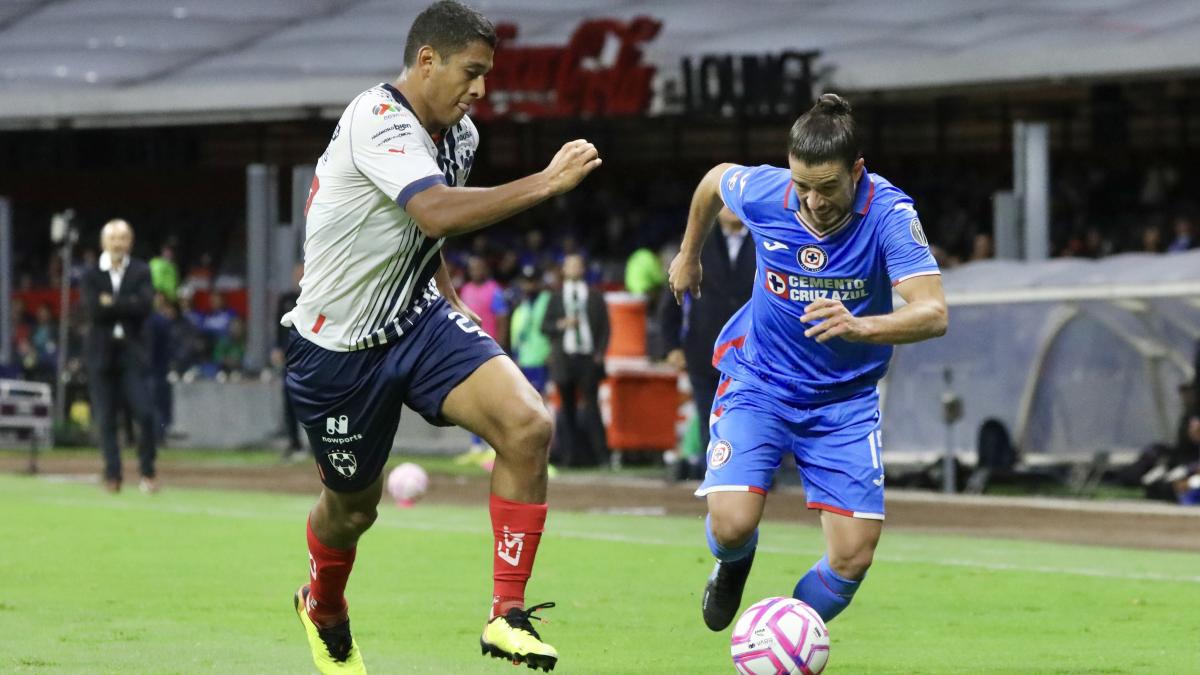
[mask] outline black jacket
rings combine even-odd
[[[565,331],[557,326],[558,320],[565,317],[564,295],[561,288],[553,291],[543,320],[542,331],[551,342],[551,352],[547,363],[550,380],[562,381],[565,376],[564,352],[563,341]],[[607,350],[610,334],[610,328],[607,305],[603,297],[603,291],[589,285],[587,297],[587,316],[593,342],[593,354],[603,355]]]
[[[88,325],[84,349],[85,362],[90,370],[108,370],[119,367],[149,368],[150,349],[147,321],[153,309],[154,291],[148,265],[140,259],[131,258],[119,289],[110,306],[101,306],[99,299],[102,294],[114,294],[109,273],[95,266],[84,274],[81,281],[81,298]],[[124,332],[124,359],[122,363],[114,363],[114,328],[119,323]]]
[[[688,318],[688,330],[686,336],[682,335],[683,309],[672,297],[665,297],[660,304],[659,317],[664,348],[667,352],[682,347],[689,369],[711,362],[715,342],[721,330],[732,315],[750,299],[756,270],[755,241],[748,231],[733,264],[729,259],[726,237],[719,227],[714,227],[701,252],[702,277],[700,298],[692,298]]]

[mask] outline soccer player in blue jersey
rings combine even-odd
[[[723,374],[711,415],[706,477],[696,494],[707,498],[706,536],[717,563],[706,584],[702,606],[704,622],[714,631],[724,630],[735,617],[754,556],[766,495],[785,451],[795,455],[809,508],[820,510],[827,553],[797,582],[792,595],[810,605],[828,622],[848,606],[870,566],[884,520],[882,442],[876,383],[885,374],[894,344],[911,343],[945,334],[948,314],[937,267],[910,197],[882,177],[866,171],[848,102],[836,94],[825,94],[790,129],[788,168],[720,164],[707,173],[694,192],[681,251],[670,265],[669,282],[677,302],[688,292],[700,293],[700,250],[723,204],[747,225],[755,241],[757,273],[751,300],[729,320],[716,342],[713,363]],[[892,289],[906,301],[903,307],[893,310]]]

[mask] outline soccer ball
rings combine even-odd
[[[388,491],[398,506],[406,508],[413,506],[416,500],[423,496],[428,487],[428,477],[425,471],[415,463],[404,463],[395,467],[388,476],[387,483]]]
[[[748,608],[736,623],[731,636],[731,653],[736,671],[743,675],[817,675],[823,671],[829,657],[830,638],[826,626],[816,611],[803,602],[792,598],[774,597],[760,601]]]

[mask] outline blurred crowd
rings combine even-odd
[[[623,288],[654,298],[666,277],[662,265],[672,257],[682,230],[693,185],[679,176],[663,172],[648,180],[599,175],[594,183],[540,207],[522,219],[449,242],[445,250],[457,287],[494,282],[499,300],[481,314],[496,314],[496,324],[487,327],[507,347],[512,341],[504,308],[515,309],[522,299],[522,277],[535,277],[540,288],[555,288],[562,259],[577,252],[586,260],[586,279],[606,290]],[[1196,208],[1176,166],[1161,164],[1142,169],[1079,163],[1058,167],[1052,193],[1051,246],[1054,256],[1095,257],[1130,251],[1169,253],[1200,247]],[[244,261],[233,244],[228,251],[177,251],[173,233],[159,233],[162,244],[150,262],[158,296],[154,318],[155,368],[177,378],[236,378],[244,375],[245,337]],[[913,196],[942,268],[992,257],[991,194],[1004,186],[1003,168],[969,164],[946,166],[900,161],[879,168]],[[14,331],[12,374],[52,382],[57,360],[57,289],[63,273],[59,256],[38,259],[18,251],[16,300],[12,306]],[[73,284],[97,262],[97,250],[84,246],[68,273]],[[81,338],[82,326],[73,319],[67,338],[73,345]],[[68,361],[68,374],[79,370],[74,359]]]
[[[200,377],[221,379],[242,374],[245,351],[245,326],[242,314],[228,305],[227,294],[244,298],[240,280],[232,277],[226,281],[226,290],[217,290],[212,282],[211,256],[206,255],[182,277],[175,263],[173,247],[166,245],[150,263],[155,290],[154,311],[149,321],[152,338],[152,361],[155,374],[187,379]],[[57,308],[58,289],[33,289],[22,286],[15,295],[11,306],[15,362],[9,369],[25,379],[52,383],[57,366],[60,335]],[[75,306],[69,318],[66,373],[70,379],[82,378],[81,347],[86,326],[82,312]],[[93,249],[85,249],[71,275],[72,297],[76,296],[82,271],[96,265],[97,256]],[[54,257],[49,278],[57,280],[58,258]]]

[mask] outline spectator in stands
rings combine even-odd
[[[515,251],[508,249],[501,256],[494,276],[497,282],[503,287],[507,287],[519,278],[521,271],[521,266],[519,262],[519,257]]]
[[[1148,253],[1162,253],[1164,250],[1162,239],[1162,229],[1156,225],[1146,225],[1141,231],[1139,252]]]
[[[122,470],[117,438],[117,411],[122,402],[139,424],[140,487],[145,492],[157,492],[155,464],[157,432],[156,418],[146,386],[149,355],[147,320],[152,311],[153,289],[148,264],[130,256],[134,234],[128,223],[118,219],[110,221],[101,230],[102,253],[97,267],[84,275],[81,292],[82,300],[89,326],[85,347],[94,423],[98,425],[105,463],[104,475],[106,488],[113,493],[119,492],[122,481]]]
[[[32,321],[27,312],[25,302],[19,297],[15,297],[11,299],[10,312],[10,317],[13,333],[13,345],[15,346],[24,342],[28,343],[31,339],[33,327]]]
[[[36,352],[42,369],[47,369],[52,373],[56,366],[57,352],[58,328],[57,323],[54,319],[48,305],[39,305],[35,313],[35,321],[30,336],[30,342]]]
[[[71,269],[70,279],[73,287],[78,286],[86,272],[94,268],[97,264],[97,254],[95,250],[90,248],[83,249],[79,259],[75,262]]]
[[[538,228],[528,229],[524,234],[523,245],[518,257],[519,264],[523,268],[531,266],[538,269],[544,269],[550,261],[546,251],[543,232]]]
[[[155,409],[158,435],[157,440],[160,445],[165,441],[167,430],[173,422],[173,392],[169,377],[177,347],[175,342],[174,325],[177,315],[177,310],[173,302],[161,291],[154,294],[154,310],[149,319],[148,326],[150,345],[150,365],[147,381],[147,388],[151,395]],[[151,273],[153,279],[153,267]]]
[[[634,251],[627,260],[624,279],[626,290],[637,295],[648,296],[656,293],[665,286],[667,276],[662,263],[658,255],[647,246]]]
[[[229,376],[239,377],[243,368],[246,350],[244,322],[235,316],[230,322],[227,331],[216,339],[213,350],[212,360],[218,370],[218,376],[231,377]]]
[[[212,292],[209,297],[209,311],[201,314],[200,327],[213,346],[219,340],[229,334],[231,324],[237,319],[237,314],[225,305],[225,298],[221,292]]]
[[[509,310],[501,285],[491,277],[491,272],[485,259],[477,254],[468,258],[468,280],[458,291],[461,300],[479,316],[480,327],[489,335],[495,338],[502,348],[507,348]]]
[[[163,295],[167,301],[174,302],[178,297],[179,272],[175,260],[174,245],[169,241],[161,247],[159,256],[150,260],[149,264],[153,283],[155,290]]]
[[[189,288],[185,286],[181,291],[178,298],[179,304],[179,316],[190,323],[197,331],[201,330],[204,314],[195,308],[193,302],[193,294]]]
[[[1200,242],[1197,240],[1194,223],[1190,215],[1181,213],[1174,218],[1173,225],[1174,237],[1167,247],[1167,252],[1172,253],[1186,251],[1196,247]]]
[[[974,235],[972,243],[972,250],[969,259],[971,261],[987,260],[994,257],[994,251],[993,240],[991,234],[981,232]]]
[[[541,328],[551,341],[551,352],[548,361],[549,375],[555,383],[561,399],[560,432],[556,436],[558,454],[557,461],[566,466],[580,466],[595,465],[607,459],[608,452],[606,436],[600,414],[598,399],[599,385],[604,376],[604,358],[609,338],[609,321],[606,303],[599,289],[589,287],[585,279],[586,265],[583,255],[573,254],[564,259],[562,269],[563,281],[561,290],[551,296]],[[586,440],[584,444],[579,443],[581,432]],[[578,400],[582,399],[582,413]]]
[[[206,291],[212,288],[214,276],[213,259],[210,253],[201,253],[198,263],[190,267],[183,285],[194,291]]]
[[[723,236],[710,236],[701,252],[702,278],[699,298],[688,295],[683,306],[668,298],[660,303],[659,318],[668,363],[679,369],[686,370],[692,389],[697,418],[700,422],[701,448],[707,448],[710,442],[708,421],[719,380],[719,372],[712,365],[713,348],[719,333],[731,316],[749,300],[753,289],[756,266],[754,243],[743,223],[728,208],[722,208],[717,219]],[[688,473],[700,474],[692,477],[703,478],[703,459],[702,455]]]
[[[197,367],[207,359],[209,351],[208,343],[200,327],[203,315],[192,307],[192,297],[189,289],[182,287],[174,311],[174,318],[172,322],[172,341],[175,347],[172,365],[172,370],[178,374],[187,378],[194,377]]]
[[[552,294],[543,287],[541,276],[534,266],[526,266],[522,271],[518,286],[520,295],[516,301],[511,320],[510,344],[517,364],[537,391],[544,395],[547,382],[546,364],[551,348],[549,339],[541,329]]]
[[[37,351],[28,339],[16,341],[14,352],[20,378],[28,381],[49,382],[44,374],[40,369],[40,362]]]

